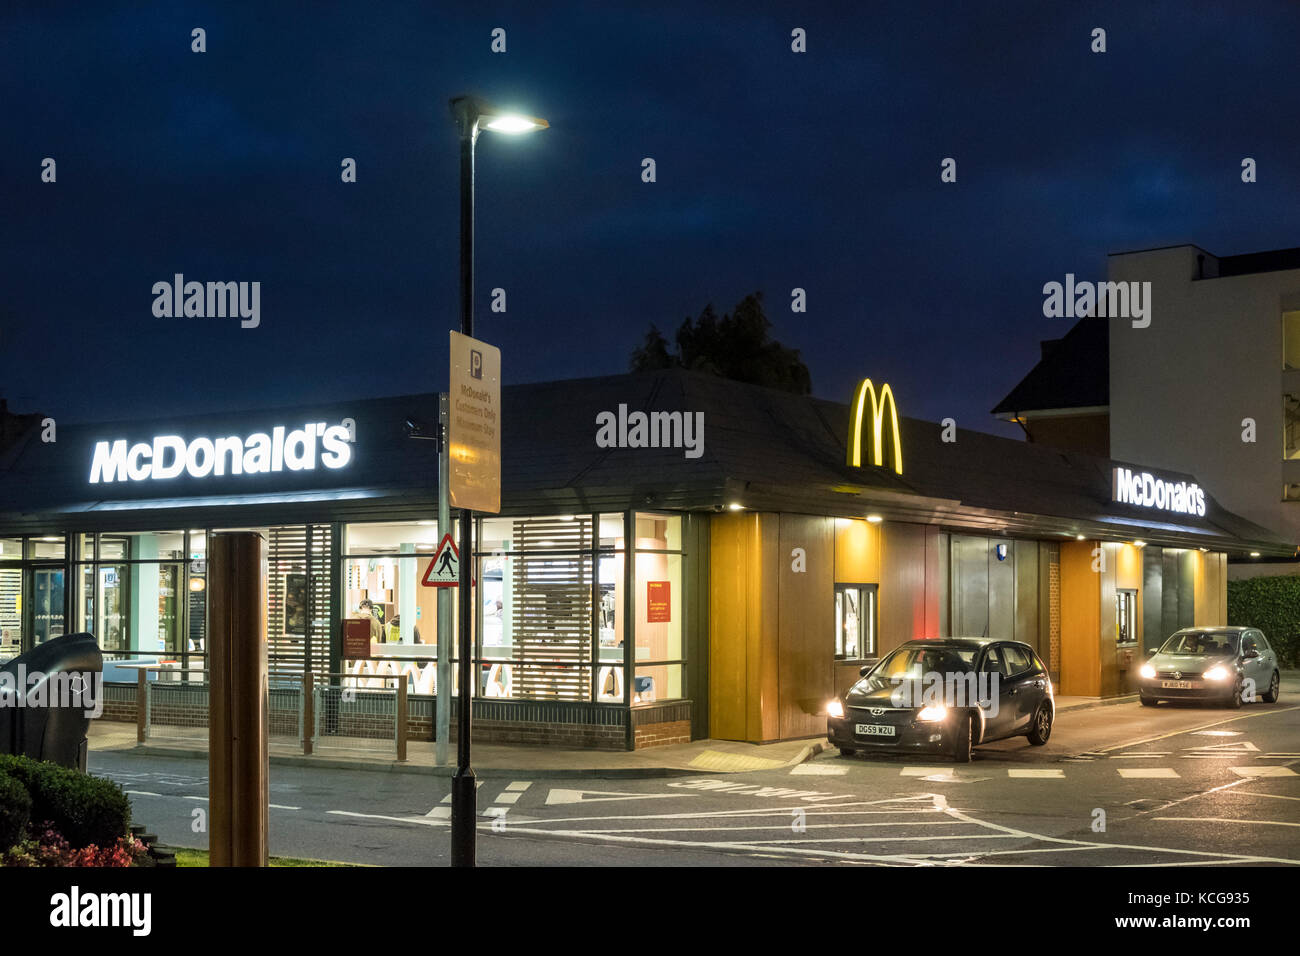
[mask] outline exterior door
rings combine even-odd
[[[65,634],[65,569],[61,566],[38,566],[31,567],[30,586],[31,599],[27,630],[32,634],[31,646],[43,643],[50,639]]]

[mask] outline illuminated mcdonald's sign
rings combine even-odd
[[[871,423],[874,441],[872,448],[872,465],[884,466],[883,424],[887,405],[892,427],[893,465],[895,472],[901,475],[903,469],[898,414],[895,400],[889,385],[883,384],[878,395],[870,379],[864,379],[858,384],[853,401],[848,439],[847,463],[854,467],[862,467],[862,433],[866,400],[870,398],[871,412]]]

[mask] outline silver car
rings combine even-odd
[[[1280,671],[1276,655],[1260,629],[1245,627],[1193,627],[1176,631],[1161,647],[1149,649],[1150,658],[1139,670],[1139,689],[1141,704],[1154,707],[1160,700],[1205,700],[1233,707],[1259,699],[1269,703],[1277,702],[1280,691]]]

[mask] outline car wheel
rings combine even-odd
[[[1240,679],[1235,683],[1227,702],[1227,706],[1234,709],[1239,709],[1242,705],[1242,698],[1244,687]]]
[[[839,750],[840,755],[844,757],[851,757],[856,754],[856,750],[850,748],[840,747]]]
[[[1280,677],[1279,672],[1275,670],[1273,673],[1269,689],[1262,697],[1263,701],[1270,703],[1274,703],[1278,701],[1280,694]]]
[[[1038,746],[1045,745],[1050,737],[1053,723],[1053,717],[1052,708],[1045,703],[1041,703],[1033,719],[1030,731],[1027,736],[1031,745]]]
[[[954,736],[952,748],[952,755],[955,762],[962,763],[967,763],[971,762],[973,726],[971,717],[969,713],[961,715],[954,728]]]
[[[1139,695],[1141,704],[1144,706],[1152,707],[1156,706],[1159,702],[1157,698],[1154,698],[1143,695]]]

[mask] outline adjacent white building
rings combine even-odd
[[[1024,425],[1030,440],[1079,447],[1081,422],[1104,417],[1109,457],[1197,476],[1225,507],[1300,544],[1300,248],[1221,257],[1191,244],[1109,255],[1107,281],[1150,284],[1149,313],[1141,318],[1120,315],[1080,320],[1079,330],[1044,346],[1044,359],[995,410],[995,415]],[[1104,350],[1081,344],[1096,337],[1105,322],[1109,375],[1097,367]],[[1078,386],[1080,364],[1090,366],[1092,390]]]

